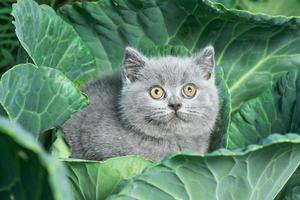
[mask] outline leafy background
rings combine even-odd
[[[299,1],[254,0],[215,0],[211,1],[191,0],[186,1],[174,0],[147,1],[117,0],[104,0],[97,2],[76,2],[70,5],[63,5],[72,1],[46,1],[20,0],[11,8],[13,1],[6,0],[0,3],[0,39],[0,74],[4,73],[0,81],[0,114],[8,119],[0,119],[1,154],[4,158],[0,167],[0,199],[16,198],[81,199],[264,199],[300,199],[299,165],[300,138],[299,134],[300,120],[299,111],[300,63],[300,34]],[[212,152],[204,155],[193,153],[175,153],[166,157],[161,163],[155,163],[135,156],[117,157],[103,162],[68,159],[70,152],[57,128],[73,113],[78,111],[88,105],[88,98],[79,89],[94,78],[118,70],[121,64],[124,47],[128,45],[138,48],[147,55],[189,55],[209,43],[214,44],[217,54],[216,76],[221,98],[221,111],[212,142]],[[40,184],[36,185],[29,176],[34,170],[40,174]],[[54,157],[61,158],[60,162],[55,161]],[[37,189],[28,192],[28,187]],[[53,161],[57,167],[50,165]],[[50,5],[37,5],[42,3]]]
[[[13,19],[13,16],[11,16],[12,8],[12,4],[17,2],[17,0],[1,0],[0,5],[0,26],[1,24],[0,33],[0,74],[4,73],[4,72],[15,64],[16,64],[21,61],[20,60],[22,55],[21,55],[19,42],[14,31],[14,27],[12,23]],[[37,0],[35,1],[41,4],[47,4],[56,9],[67,3],[71,3],[75,1],[76,0]]]
[[[298,9],[300,5],[300,2],[297,0],[291,0],[287,1],[283,0],[234,0],[212,0],[212,2],[220,3],[226,7],[226,8],[233,9],[245,10],[254,13],[264,13],[270,15],[277,16],[275,15],[292,16],[299,16],[300,14],[300,10]]]
[[[1,24],[0,33],[0,74],[1,74],[11,66],[15,65],[15,60],[18,44],[18,42],[13,30],[14,28],[12,24],[11,25],[12,17],[10,14],[11,12],[11,6],[14,1],[10,0],[5,0],[0,2],[0,26]]]

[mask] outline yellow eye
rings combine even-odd
[[[162,98],[164,95],[164,90],[159,86],[153,86],[150,90],[150,95],[152,98],[157,100]]]
[[[190,83],[188,84],[186,84],[183,88],[183,93],[188,97],[194,97],[195,95],[197,90],[194,84]]]

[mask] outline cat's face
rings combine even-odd
[[[163,134],[185,134],[187,130],[200,126],[206,129],[213,127],[218,110],[218,92],[214,82],[213,69],[214,62],[213,47],[207,47],[204,51],[190,58],[169,57],[153,58],[146,58],[135,50],[130,48],[126,49],[124,64],[124,85],[121,100],[123,115],[131,125],[154,137],[159,137],[157,130],[161,129]]]

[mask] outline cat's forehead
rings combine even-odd
[[[193,64],[190,60],[189,58],[167,57],[164,57],[160,58],[155,58],[149,59],[149,61],[145,69],[145,74],[144,74],[148,79],[150,81],[156,82],[163,85],[172,85],[176,86],[176,85],[184,83],[194,78],[195,76],[195,72]]]

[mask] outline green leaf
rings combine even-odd
[[[166,200],[171,199],[210,199],[208,200],[220,199],[224,200],[231,199],[256,200],[259,199],[270,200],[274,199],[277,194],[300,163],[300,136],[295,134],[280,135],[276,134],[267,138],[262,145],[252,145],[244,150],[240,150],[230,151],[225,149],[213,152],[204,156],[196,153],[178,153],[167,158],[159,164],[148,168],[141,174],[120,185],[118,189],[109,199],[144,199],[142,200],[162,199]]]
[[[0,103],[0,116],[4,117],[8,117],[6,111],[4,109],[1,105]]]
[[[300,198],[300,168],[298,168],[293,175],[289,180],[283,189],[280,193],[276,198],[276,200],[299,200]]]
[[[1,0],[0,3],[0,25],[1,23],[0,30],[0,76],[9,68],[15,64],[15,56],[18,45],[17,39],[14,33],[14,28],[12,23],[11,25],[12,17],[10,14],[12,9],[11,8],[13,1],[11,0]]]
[[[13,5],[13,10],[12,14],[15,19],[14,23],[16,28],[16,33],[19,40],[33,61],[38,66],[45,66],[58,69],[66,74],[69,79],[73,81],[85,82],[95,75],[96,71],[95,65],[95,61],[89,50],[73,28],[73,27],[65,22],[58,16],[56,14],[53,9],[45,5],[40,6],[32,0],[18,0],[18,3]]]
[[[36,0],[36,2],[38,2],[40,4],[45,4],[49,5],[53,8],[55,9],[61,7],[61,6],[66,4],[70,4],[76,1],[79,1],[77,0]]]
[[[41,67],[38,68],[31,64],[23,64],[14,67],[5,73],[0,80],[0,102],[7,112],[10,119],[13,121],[19,122],[25,129],[33,133],[37,137],[43,132],[62,124],[66,120],[70,117],[71,114],[88,105],[87,97],[80,92],[71,81],[66,78],[61,72],[53,68]]]
[[[231,114],[231,98],[228,87],[224,79],[224,74],[223,70],[221,66],[216,66],[215,69],[216,84],[218,88],[220,105],[219,104],[220,109],[216,124],[215,125],[214,132],[212,136],[210,146],[210,150],[214,150],[222,147],[226,147],[227,145],[229,133],[228,132],[228,131],[231,118],[230,112]]]
[[[0,118],[0,157],[1,155],[0,164],[0,199],[44,199],[69,200],[73,199],[67,180],[65,169],[58,161],[46,154],[29,133],[13,123],[3,118]]]
[[[253,143],[257,143],[264,138],[273,133],[286,133],[291,132],[300,133],[300,77],[300,71],[295,70],[287,73],[271,88],[266,91],[260,96],[243,104],[238,112],[232,116],[232,121],[229,128],[229,133],[227,139],[227,147],[232,149]],[[280,200],[287,199],[300,198],[300,183],[298,180],[299,176],[298,174],[294,174],[280,195]]]
[[[95,199],[100,200],[104,199],[109,195],[110,195],[120,181],[130,178],[141,173],[144,168],[151,163],[151,162],[142,158],[134,156],[125,156],[123,157],[118,157],[110,159],[103,162],[80,160],[66,160],[65,163],[69,169],[70,173],[69,177],[72,188],[73,193],[76,199],[88,200]]]
[[[63,159],[68,158],[71,154],[70,148],[69,147],[65,141],[63,137],[63,135],[61,131],[59,131],[61,130],[57,131],[55,137],[56,137],[53,143],[52,144],[50,149],[51,155],[55,156],[57,158]]]
[[[168,55],[175,56],[191,56],[192,53],[185,47],[180,45],[175,46],[171,45],[167,44],[169,45],[164,45],[156,46],[152,48],[153,47],[143,47],[142,52],[147,55],[151,57],[154,56],[154,57],[159,56],[170,56]]]
[[[195,0],[152,0],[148,1],[138,0],[134,1],[128,0],[104,0],[97,2],[76,3],[71,6],[65,6],[59,11],[62,15],[76,30],[89,47],[96,59],[97,65],[102,71],[108,71],[120,67],[123,56],[124,47],[128,45],[142,49],[152,48],[163,45],[180,45],[186,47],[191,53],[210,43],[214,44],[216,50],[217,66],[222,66],[224,73],[224,78],[231,94],[232,111],[236,111],[242,103],[259,95],[282,75],[290,69],[300,68],[300,19],[288,19],[284,17],[273,17],[262,15],[252,15],[248,13],[235,10],[227,10],[220,6],[213,5],[207,1]]]
[[[295,70],[290,72],[289,72],[280,79],[274,86],[263,93],[262,95],[243,104],[238,112],[232,116],[232,119],[229,130],[228,143],[228,148],[236,148],[245,146],[250,144],[257,143],[264,138],[273,133],[287,133],[289,132],[300,133],[300,71]]]
[[[226,8],[231,9],[238,9],[245,10],[249,11],[253,13],[264,13],[269,15],[273,15],[294,16],[300,16],[300,1],[298,0],[287,0],[289,1],[283,0],[210,0],[210,1],[223,4]]]

